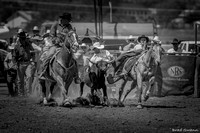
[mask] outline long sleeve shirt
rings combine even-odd
[[[102,50],[99,54],[95,54],[94,52],[94,54],[90,59],[91,63],[90,61],[89,66],[91,67],[93,64],[91,62],[95,63],[97,63],[97,62],[102,60],[106,61],[110,61],[113,57],[113,55],[111,55],[109,51],[105,50]]]
[[[36,62],[39,60],[39,56],[41,51],[42,51],[42,48],[34,43],[32,43],[32,48],[33,46],[34,51],[30,51],[34,53],[33,61]]]
[[[134,48],[135,46],[135,44],[133,43],[129,43],[128,45],[124,46],[123,51],[128,51]]]
[[[4,64],[5,68],[9,70],[10,69],[16,69],[16,65],[13,60],[13,58],[11,52],[9,52],[6,57],[4,61]]]
[[[13,55],[14,58],[17,63],[23,62],[27,62],[30,61],[31,57],[32,58],[31,50],[32,51],[34,50],[32,46],[29,41],[26,41],[26,40],[22,42],[18,41],[16,46],[15,47]]]

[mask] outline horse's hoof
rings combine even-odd
[[[67,107],[71,107],[72,105],[70,102],[66,102],[62,104],[64,105],[62,106]]]
[[[53,107],[58,106],[58,103],[56,102],[52,102],[48,103],[48,106],[52,106]]]
[[[50,99],[49,97],[48,102],[55,102],[55,99],[51,98]]]
[[[47,105],[48,103],[46,99],[43,100],[43,105]]]
[[[142,109],[144,107],[140,104],[138,105],[137,106],[138,109]]]
[[[70,99],[65,99],[63,102],[63,106],[66,107],[70,107],[71,108],[72,107],[72,103],[68,100]]]
[[[118,103],[118,106],[121,107],[125,107],[123,103],[119,102],[121,103]]]
[[[102,103],[102,106],[106,107],[110,106],[106,103]]]

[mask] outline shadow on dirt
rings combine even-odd
[[[175,106],[161,105],[143,105],[143,108],[187,108],[184,106]],[[136,104],[132,104],[130,105],[125,105],[131,107],[135,107],[138,105]]]

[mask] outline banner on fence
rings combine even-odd
[[[156,74],[156,81],[153,92],[153,95],[159,96],[176,95],[186,95],[193,94],[194,90],[194,81],[195,67],[195,63],[196,57],[194,56],[184,56],[178,55],[180,56],[174,55],[165,55],[163,56],[162,57],[161,64]]]

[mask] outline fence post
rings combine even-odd
[[[199,74],[200,64],[200,57],[197,56],[196,61],[195,73],[194,82],[194,97],[199,98],[200,96],[200,81],[199,76],[200,78]]]

